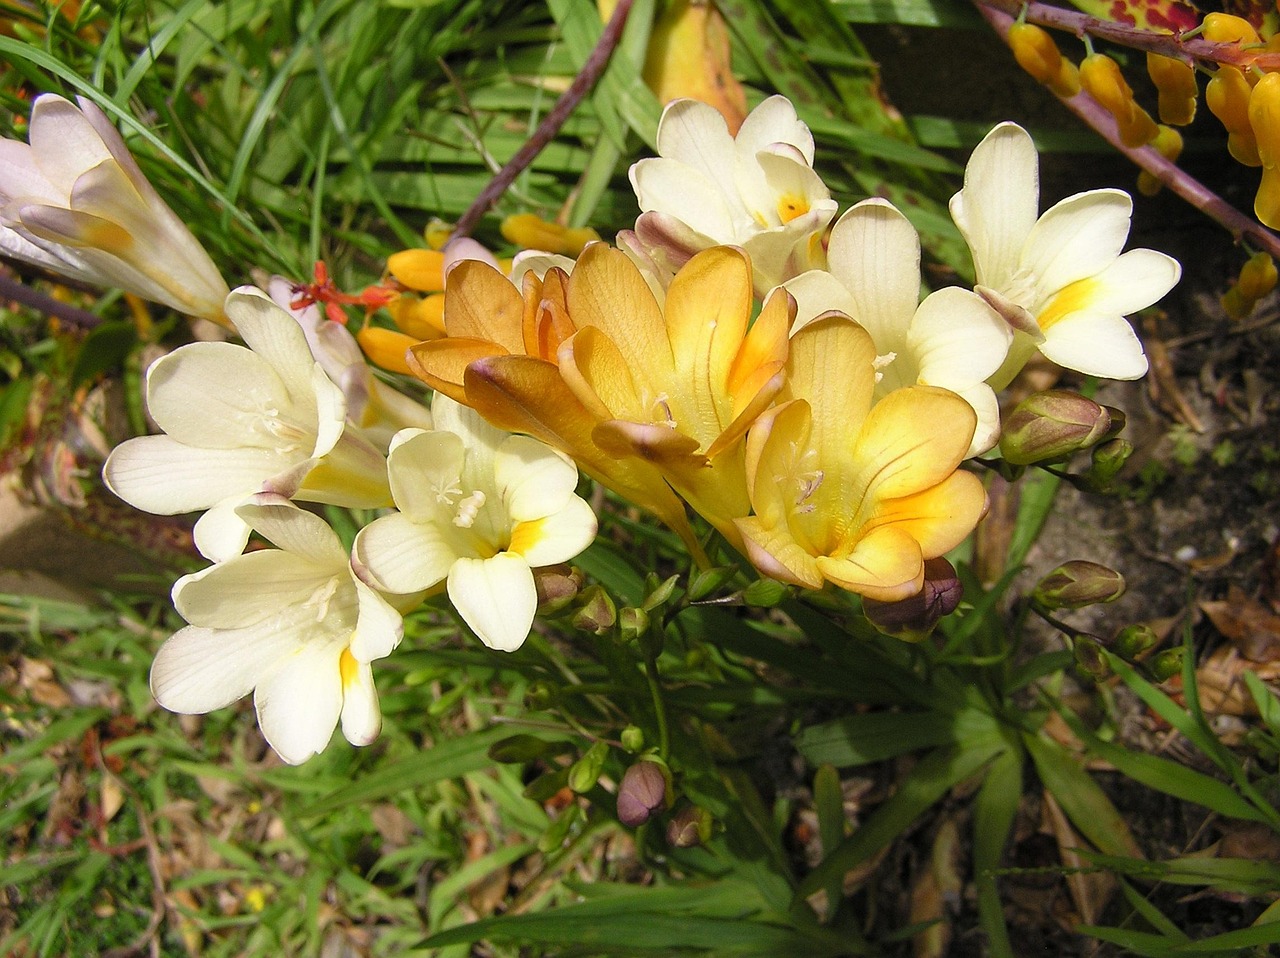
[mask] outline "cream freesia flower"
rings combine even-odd
[[[449,599],[467,624],[489,648],[510,652],[524,643],[533,622],[537,602],[532,568],[568,561],[588,546],[595,537],[598,523],[588,504],[574,493],[578,474],[570,459],[531,437],[509,435],[486,423],[478,413],[438,393],[433,403],[434,431],[406,430],[394,438],[387,465],[397,512],[374,521],[357,535],[353,557],[362,574],[381,591],[398,594],[425,591],[445,581]]]
[[[228,296],[226,309],[249,348],[229,343],[202,342],[184,346],[155,362],[147,372],[146,400],[149,413],[165,434],[130,439],[113,450],[103,469],[104,480],[114,493],[142,511],[165,515],[209,510],[195,525],[196,544],[203,555],[218,562],[241,552],[250,530],[235,510],[246,498],[260,492],[355,508],[391,505],[384,458],[358,430],[347,425],[345,397],[311,355],[303,331],[293,318],[256,288],[242,287]]]
[[[828,583],[888,603],[917,594],[924,582],[924,560],[945,554],[969,534],[986,509],[986,495],[978,478],[957,468],[969,448],[976,420],[973,409],[956,394],[937,387],[915,385],[897,389],[873,405],[876,349],[869,334],[846,316],[831,313],[812,322],[792,336],[781,403],[760,416],[748,435],[745,461],[754,515],[736,520],[749,558],[762,574],[816,590]]]
[[[665,273],[673,273],[698,251],[717,245],[738,245],[751,256],[757,295],[813,266],[820,255],[820,236],[838,207],[813,167],[814,138],[785,96],[768,97],[749,114],[734,138],[720,113],[708,104],[683,98],[666,106],[657,133],[659,157],[642,159],[631,167],[630,176],[642,213],[635,224],[635,235]]]
[[[878,374],[874,394],[878,401],[902,386],[935,385],[959,394],[974,410],[979,420],[968,455],[972,457],[990,449],[1000,437],[999,409],[994,392],[985,382],[1002,365],[1013,335],[1001,317],[976,294],[956,287],[940,289],[919,302],[920,274],[920,246],[918,233],[898,210],[882,199],[873,199],[857,204],[842,216],[832,230],[828,250],[828,270],[811,270],[784,284],[798,302],[793,333],[824,312],[836,310],[847,314],[870,333],[876,349]]]
[[[292,308],[293,285],[282,277],[274,276],[268,281],[267,290],[274,303],[290,313],[302,329],[313,357],[345,395],[347,423],[362,429],[364,435],[385,454],[393,434],[405,428],[431,429],[432,421],[427,406],[378,379],[367,362],[355,337],[343,324],[328,319],[316,304],[297,309]]]
[[[380,713],[370,663],[390,654],[402,638],[402,615],[380,595],[357,578],[336,534],[323,520],[280,497],[264,493],[237,508],[241,519],[278,548],[250,552],[178,580],[173,589],[174,605],[189,625],[164,642],[151,669],[151,690],[162,707],[184,714],[202,714],[231,704],[252,691],[259,724],[267,743],[289,764],[298,764],[325,749],[339,720],[346,739],[357,746],[372,743],[380,729]]]
[[[951,214],[970,247],[977,275],[976,291],[990,302],[1017,331],[1007,359],[990,381],[997,390],[1007,384],[1038,348],[1049,360],[1083,373],[1116,379],[1137,379],[1147,371],[1147,362],[1141,344],[1124,317],[1159,301],[1180,279],[1180,265],[1169,256],[1149,249],[1122,250],[1129,233],[1132,200],[1123,190],[1091,190],[1065,198],[1037,218],[1039,203],[1038,157],[1030,135],[1013,123],[997,125],[974,151],[966,168],[963,188],[950,201]]]
[[[97,285],[117,287],[188,314],[226,324],[223,307],[229,289],[208,254],[147,180],[105,114],[89,100],[80,97],[78,107],[60,96],[45,93],[35,100],[30,119],[30,144],[0,139],[0,252]]]

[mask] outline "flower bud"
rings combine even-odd
[[[1018,64],[1037,81],[1047,85],[1057,79],[1063,58],[1052,36],[1041,27],[1028,23],[1013,23],[1009,30],[1007,40]]]
[[[1224,310],[1233,319],[1242,320],[1252,313],[1258,301],[1273,289],[1277,282],[1277,269],[1273,258],[1267,252],[1259,252],[1250,258],[1243,266],[1236,282],[1221,299]]]
[[[785,584],[769,578],[762,578],[753,582],[744,589],[742,593],[743,601],[749,606],[771,608],[783,601],[790,593],[790,588]]]
[[[665,806],[667,794],[667,775],[661,766],[651,761],[640,761],[627,768],[617,791],[617,814],[620,822],[629,827],[637,827],[647,822],[654,814]]]
[[[864,613],[875,628],[885,634],[913,642],[926,638],[932,631],[941,617],[955,610],[962,598],[963,588],[951,564],[944,557],[925,560],[923,588],[916,595],[896,602],[882,602],[866,598],[862,601]]]
[[[592,745],[570,768],[568,783],[569,788],[576,793],[584,793],[594,788],[598,781],[609,751],[607,744],[601,741]]]
[[[401,251],[391,255],[387,261],[387,271],[390,276],[407,288],[421,292],[441,292],[444,288],[444,271],[445,257],[442,251],[416,248]]]
[[[686,805],[674,814],[669,820],[666,835],[668,844],[675,848],[690,848],[710,840],[713,822],[709,812],[696,806]]]
[[[1201,36],[1210,42],[1223,43],[1236,43],[1246,46],[1261,44],[1260,37],[1252,25],[1246,20],[1240,17],[1223,13],[1209,13],[1202,22]]]
[[[531,213],[509,215],[500,225],[500,231],[507,241],[518,247],[577,257],[589,242],[600,241],[600,235],[590,227],[572,228],[544,220]]]
[[[642,729],[634,725],[629,725],[622,730],[620,734],[620,740],[623,747],[629,753],[636,754],[643,750],[645,743],[645,737]]]
[[[1149,145],[1155,149],[1166,159],[1175,163],[1183,150],[1183,139],[1180,133],[1168,126],[1163,126],[1158,127],[1158,132],[1155,138]],[[1162,185],[1161,181],[1150,173],[1145,170],[1139,173],[1138,182],[1139,191],[1148,196],[1155,196],[1160,190]]]
[[[1155,646],[1158,641],[1158,637],[1153,629],[1145,624],[1136,624],[1125,627],[1118,633],[1114,642],[1114,646],[1116,653],[1125,659],[1131,661]]]
[[[1001,453],[1006,461],[1014,465],[1026,465],[1065,458],[1077,451],[1092,446],[1113,431],[1112,415],[1107,408],[1079,394],[1065,390],[1049,390],[1034,394],[1018,404],[1004,423],[1000,444]]]
[[[413,293],[406,293],[398,296],[385,306],[397,328],[404,333],[422,340],[436,339],[444,335],[443,306],[444,294],[436,293],[421,297]]]
[[[1158,682],[1163,682],[1181,673],[1185,656],[1184,648],[1180,646],[1161,651],[1148,662],[1153,678]]]
[[[1260,222],[1272,229],[1280,229],[1280,167],[1264,167],[1259,188],[1255,196],[1254,207],[1255,215]]]
[[[1032,599],[1040,608],[1048,610],[1082,608],[1094,604],[1110,602],[1120,597],[1125,591],[1125,582],[1121,574],[1100,564],[1085,560],[1071,560],[1058,567],[1038,583],[1032,593]]]
[[[691,579],[688,591],[688,597],[690,601],[700,601],[723,586],[736,575],[738,570],[736,566],[725,566],[699,571]]]
[[[1150,142],[1157,134],[1157,126],[1148,114],[1135,102],[1132,90],[1125,80],[1118,64],[1111,58],[1103,54],[1094,53],[1086,57],[1080,66],[1080,80],[1083,87],[1096,101],[1114,117],[1122,141],[1126,147],[1137,147]]]
[[[420,342],[418,338],[393,330],[366,324],[356,335],[356,340],[361,350],[369,361],[380,368],[408,375],[412,374],[407,364],[405,357],[409,349]]]
[[[1077,666],[1083,671],[1096,680],[1104,679],[1110,674],[1111,670],[1107,662],[1103,645],[1096,637],[1084,634],[1079,634],[1073,637],[1073,652]]]
[[[580,571],[566,564],[560,564],[552,566],[533,568],[533,573],[537,602],[538,614],[547,615],[560,611],[578,595],[583,585],[583,577]]]
[[[625,607],[620,610],[618,619],[621,641],[628,642],[638,640],[649,631],[650,617],[643,609],[631,607]]]
[[[1125,439],[1115,438],[1095,446],[1092,452],[1092,462],[1087,474],[1090,487],[1099,491],[1106,491],[1127,462],[1134,450],[1134,445]]]
[[[1159,92],[1158,111],[1162,123],[1179,126],[1190,125],[1195,115],[1199,90],[1193,66],[1179,59],[1148,52],[1147,57],[1148,73]]]
[[[590,585],[580,593],[582,605],[572,618],[573,627],[598,634],[603,634],[611,629],[617,620],[617,612],[613,601],[600,585]]]
[[[1219,66],[1214,76],[1207,85],[1205,99],[1210,111],[1217,117],[1229,134],[1228,149],[1232,156],[1243,165],[1256,167],[1262,165],[1249,116],[1249,104],[1251,96],[1251,86],[1243,73],[1236,67],[1224,64]]]
[[[1248,118],[1257,144],[1259,156],[1265,169],[1280,165],[1280,73],[1270,73],[1262,76],[1253,88],[1248,101]]]
[[[646,583],[647,587],[647,593],[641,608],[646,612],[650,612],[665,604],[672,598],[679,581],[679,575],[673,575],[660,582],[654,582],[655,577],[651,576],[651,581]]]
[[[1070,99],[1081,92],[1081,84],[1077,65],[1064,57],[1059,67],[1058,73],[1054,80],[1048,83],[1050,90],[1058,96],[1064,99]]]

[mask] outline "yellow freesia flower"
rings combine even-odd
[[[894,391],[873,406],[876,348],[869,334],[844,315],[832,314],[806,325],[792,336],[781,405],[770,410],[752,427],[747,441],[746,466],[754,515],[737,521],[749,558],[766,576],[810,588],[821,588],[828,582],[878,601],[896,601],[918,593],[924,581],[924,559],[940,556],[966,538],[986,509],[986,496],[978,478],[956,469],[967,453],[977,420],[973,409],[955,393],[932,386],[910,386]]]

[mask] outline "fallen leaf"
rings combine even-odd
[[[1106,871],[1089,871],[1089,862],[1077,851],[1086,844],[1075,831],[1051,793],[1045,791],[1043,795],[1043,828],[1052,835],[1057,843],[1062,864],[1066,870],[1065,878],[1074,907],[1080,922],[1092,924],[1097,922],[1116,891],[1117,885],[1115,877]]]
[[[1249,596],[1236,585],[1230,585],[1226,600],[1200,602],[1199,607],[1203,610],[1220,634],[1234,644],[1244,656],[1254,663],[1265,663],[1280,661],[1280,616],[1271,611],[1265,604]]]
[[[1202,422],[1191,407],[1182,392],[1167,349],[1158,335],[1155,320],[1149,316],[1143,320],[1144,342],[1150,370],[1146,380],[1150,396],[1154,404],[1172,419],[1185,425],[1197,433],[1203,433],[1205,428]]]
[[[909,921],[913,924],[931,922],[925,929],[913,936],[913,955],[917,958],[943,958],[948,954],[953,932],[951,916],[959,906],[964,884],[959,870],[963,849],[959,829],[953,817],[948,817],[941,822],[933,844],[928,865],[917,878],[912,887]]]

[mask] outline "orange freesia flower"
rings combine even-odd
[[[911,386],[893,391],[873,406],[876,349],[868,333],[842,314],[827,315],[798,330],[791,339],[782,404],[770,410],[750,429],[745,460],[754,515],[737,521],[750,559],[766,576],[810,588],[821,588],[828,582],[878,601],[896,601],[916,594],[923,584],[924,560],[941,555],[965,539],[986,510],[986,495],[978,478],[956,469],[967,453],[977,420],[972,408],[956,394],[934,386]]]
[[[560,377],[557,349],[574,331],[568,319],[566,273],[553,267],[542,281],[533,273],[524,274],[522,290],[486,262],[462,261],[451,272],[446,294],[445,337],[413,346],[407,358],[412,372],[437,391],[480,412],[491,423],[506,431],[526,433],[571,455],[588,475],[659,518],[676,532],[699,562],[706,559],[688,521],[684,507],[653,464],[637,459],[620,460],[597,444],[592,433],[599,419],[581,403]]]

